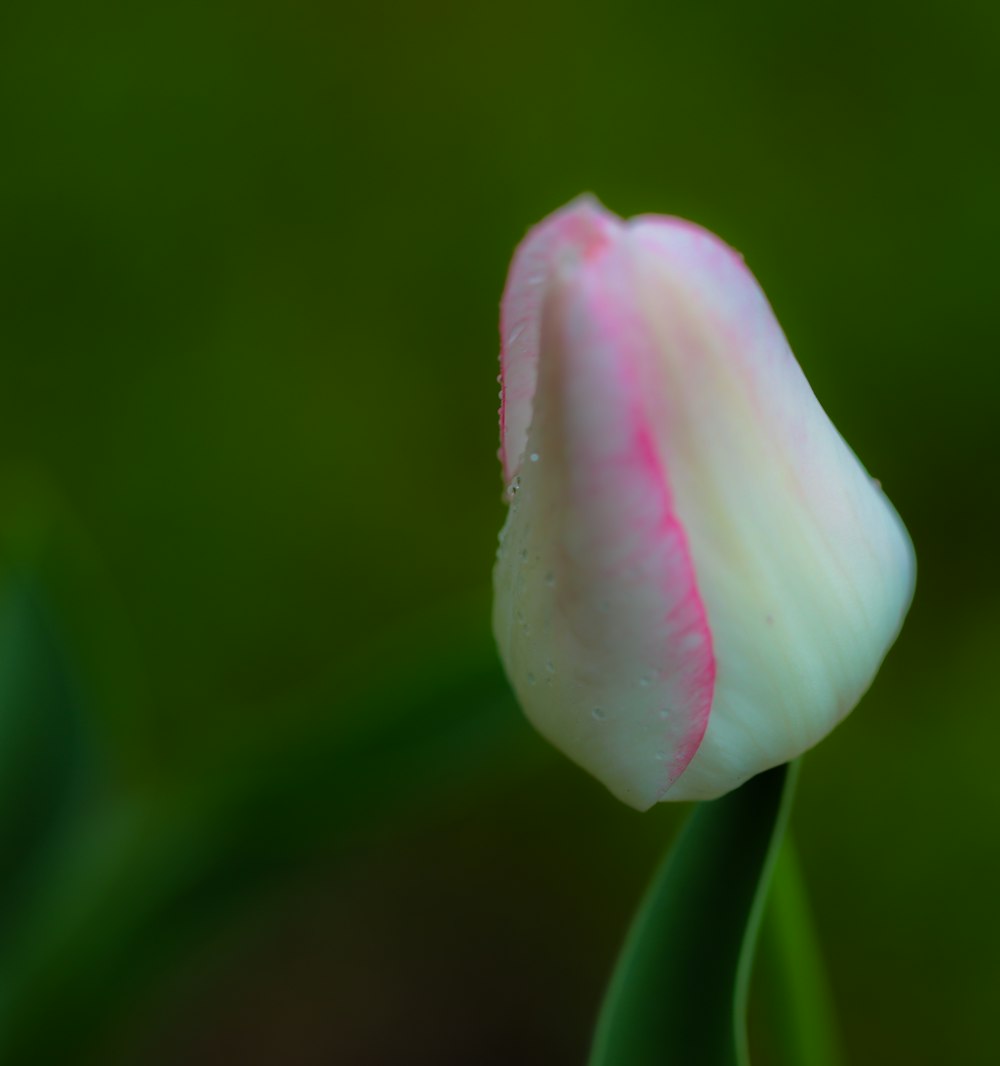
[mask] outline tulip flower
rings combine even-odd
[[[740,255],[707,231],[679,219],[646,215],[625,222],[588,197],[569,204],[530,231],[514,256],[501,306],[501,457],[508,509],[495,567],[494,630],[505,669],[526,715],[541,733],[628,804],[643,811],[658,801],[715,799],[764,769],[789,761],[819,741],[858,703],[897,634],[912,596],[915,568],[912,545],[896,512],[822,410],[792,353],[768,302]]]

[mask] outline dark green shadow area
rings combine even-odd
[[[209,930],[236,922],[262,893],[320,855],[326,862],[344,860],[380,820],[460,786],[462,780],[502,761],[517,758],[527,742],[537,744],[518,713],[493,655],[465,655],[432,679],[412,670],[406,683],[394,676],[383,691],[352,710],[350,727],[319,730],[266,754],[241,752],[242,765],[220,767],[217,777],[201,776],[166,794],[108,793],[48,859],[45,880],[31,898],[12,900],[8,915],[16,926],[0,968],[0,1059],[12,1062],[90,1062],[107,1031],[166,978]],[[18,659],[28,690],[53,678],[49,664],[26,656]],[[21,837],[36,839],[34,823]],[[59,723],[52,723],[48,734],[59,737]]]

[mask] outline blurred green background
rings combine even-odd
[[[56,1],[0,9],[0,598],[0,659],[9,673],[0,729],[4,839],[13,842],[0,903],[0,1052],[4,1061],[166,1066],[182,1063],[574,1063],[582,1060],[603,982],[636,899],[684,809],[634,815],[536,739],[502,695],[469,744],[437,745],[425,764],[350,737],[390,719],[435,670],[459,678],[449,714],[478,723],[480,689],[496,693],[488,625],[490,569],[502,510],[496,454],[496,309],[510,253],[528,225],[585,189],[622,215],[657,211],[696,219],[738,247],[762,283],[821,402],[908,522],[920,563],[917,597],[905,632],[859,712],[806,760],[794,822],[852,1064],[993,1063],[1000,989],[1000,833],[996,492],[1000,7],[988,0],[941,5],[760,3],[419,3],[68,4]]]

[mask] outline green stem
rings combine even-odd
[[[779,853],[761,933],[761,947],[758,971],[765,1038],[776,1066],[840,1066],[843,1060],[835,1023],[835,1015],[818,941],[812,920],[805,887],[792,839],[789,835]]]
[[[745,1022],[747,996],[754,949],[772,871],[788,819],[798,765],[794,763],[762,773],[731,794],[697,807],[655,878],[630,929],[610,983],[595,1034],[589,1066],[665,1066],[747,1066],[749,1059]]]

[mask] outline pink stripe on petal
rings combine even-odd
[[[522,700],[535,724],[627,801],[643,809],[662,798],[688,765],[704,735],[712,704],[715,670],[712,640],[683,526],[674,510],[668,475],[644,404],[642,365],[655,357],[653,342],[636,306],[627,242],[612,239],[579,260],[556,266],[544,312],[542,352],[536,400],[537,416],[530,447],[542,460],[522,468],[523,505],[545,533],[529,547],[558,578],[551,610],[548,644],[557,648],[564,671],[566,709],[554,724],[545,719],[554,712],[542,705],[533,715],[529,697]],[[607,716],[595,723],[588,718],[590,705],[600,706]],[[574,713],[582,715],[573,731],[566,720]]]

